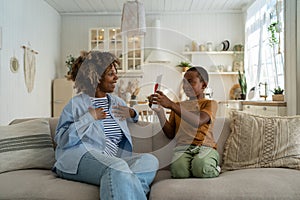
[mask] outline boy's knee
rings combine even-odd
[[[194,177],[203,178],[211,178],[219,176],[219,171],[217,168],[218,164],[215,162],[211,162],[211,160],[205,159],[199,159],[195,162],[193,162],[192,168],[192,172]]]
[[[187,178],[191,176],[189,167],[185,164],[187,163],[179,162],[178,161],[171,164],[171,172],[172,178]]]
[[[171,170],[172,179],[173,178],[178,178],[176,179],[185,178],[189,178],[190,176],[190,171],[188,170]]]

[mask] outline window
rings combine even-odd
[[[283,45],[284,38],[283,29],[284,31],[283,8],[283,0],[261,0],[255,2],[247,11],[247,16],[245,30],[246,39],[245,46],[245,73],[247,78],[248,90],[255,87],[256,91],[256,100],[260,97],[258,92],[264,93],[263,88],[259,86],[267,84],[267,91],[268,99],[271,99],[271,90],[279,86],[284,89],[284,43]],[[272,35],[272,30],[273,32],[273,38]]]

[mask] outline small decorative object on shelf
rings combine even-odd
[[[198,43],[196,41],[192,41],[192,46],[191,44],[192,48],[191,50],[194,51],[198,51]]]
[[[267,93],[268,89],[267,90],[268,87],[266,82],[264,83],[259,83],[259,96],[263,98],[265,99],[263,100],[266,100],[268,96],[268,91]],[[263,87],[260,86],[263,85]]]
[[[247,89],[247,83],[244,71],[242,74],[239,70],[238,72],[238,81],[240,86],[241,92],[240,99],[244,100],[246,99]]]
[[[271,92],[273,93],[272,98],[273,101],[284,101],[284,94],[283,96],[284,89],[282,89],[279,85],[277,88],[273,88],[275,89]]]
[[[236,44],[235,46],[234,44],[233,51],[235,52],[239,52],[244,51],[244,46],[241,44]]]
[[[193,66],[188,62],[184,61],[181,61],[177,66],[182,68],[182,71],[185,72],[191,67]]]

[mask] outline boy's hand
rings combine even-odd
[[[160,108],[160,106],[161,106],[165,108],[171,108],[171,106],[174,102],[169,99],[162,91],[158,91],[154,94],[152,94],[148,97],[149,103],[150,108],[152,104],[158,104]],[[157,108],[152,109],[157,112],[158,111]]]

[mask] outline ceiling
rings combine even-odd
[[[138,0],[144,4],[146,14],[178,13],[185,13],[208,12],[239,12],[243,11],[256,0]],[[123,4],[128,0],[45,0],[45,1],[62,15],[120,15],[123,8]]]

